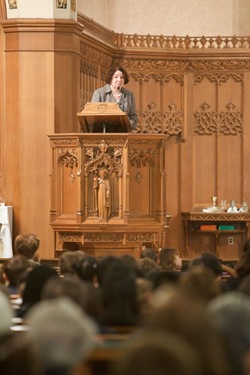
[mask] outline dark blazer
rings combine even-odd
[[[135,129],[137,125],[138,117],[136,113],[136,109],[135,100],[134,96],[132,92],[122,87],[121,91],[122,95],[120,100],[118,103],[122,111],[127,113],[129,119],[131,124],[131,129]],[[116,101],[113,95],[109,84],[106,85],[94,91],[91,102],[116,102]]]

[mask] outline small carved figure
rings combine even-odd
[[[17,9],[17,1],[15,0],[8,0],[9,5],[9,9]]]
[[[67,0],[57,0],[57,8],[60,8],[67,9]]]
[[[99,172],[99,176],[98,178],[94,178],[94,181],[93,186],[95,190],[95,198],[97,196],[97,204],[99,220],[106,220],[107,222],[109,215],[110,217],[111,205],[111,192],[110,183],[108,179],[108,172],[105,168],[101,168]],[[97,190],[97,194],[96,193]]]

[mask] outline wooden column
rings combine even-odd
[[[3,89],[5,115],[1,124],[1,154],[2,194],[7,204],[13,206],[14,214],[14,236],[21,232],[35,232],[41,240],[40,257],[53,257],[53,235],[49,223],[51,154],[47,134],[54,132],[71,132],[80,131],[76,114],[79,109],[80,36],[83,28],[77,22],[70,20],[42,19],[11,19],[2,21],[2,28],[4,35],[4,45],[5,49],[3,54],[4,78]]]

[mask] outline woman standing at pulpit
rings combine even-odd
[[[122,87],[129,82],[129,78],[128,74],[125,69],[119,66],[113,66],[109,71],[106,80],[106,85],[94,91],[92,98],[92,102],[118,102],[120,109],[124,112],[126,112],[130,122],[132,130],[136,128],[138,119],[136,111],[136,107],[134,95],[132,92]]]

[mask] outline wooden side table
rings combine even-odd
[[[218,213],[190,212],[183,212],[181,213],[185,228],[185,246],[187,254],[188,254],[190,250],[189,245],[189,237],[191,232],[198,235],[201,234],[212,235],[215,237],[216,247],[215,251],[217,256],[219,256],[219,237],[223,235],[227,235],[231,238],[235,234],[241,234],[243,237],[243,243],[248,239],[250,234],[249,232],[250,212],[244,213]],[[205,225],[214,225],[216,229],[206,230],[200,228]],[[218,228],[222,225],[226,227],[234,226],[234,229],[224,230]]]

